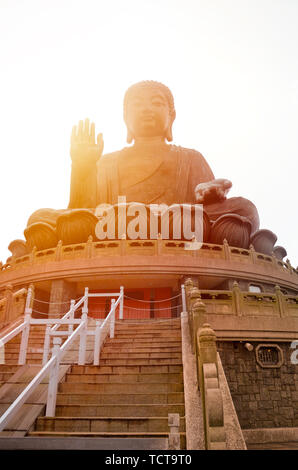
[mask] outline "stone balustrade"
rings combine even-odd
[[[61,261],[71,259],[85,259],[96,258],[104,256],[131,256],[135,255],[146,256],[167,255],[214,259],[230,261],[233,263],[239,263],[245,265],[252,264],[266,267],[296,276],[298,275],[298,270],[293,268],[288,260],[285,262],[274,257],[255,252],[253,246],[248,250],[229,246],[227,242],[221,245],[203,243],[200,249],[189,249],[190,243],[176,240],[164,240],[160,238],[152,240],[123,240],[93,241],[91,236],[88,241],[84,243],[69,245],[63,245],[60,240],[56,247],[40,251],[33,249],[31,253],[21,257],[10,257],[7,263],[1,266],[2,271],[54,261]]]
[[[18,290],[14,292],[11,285],[7,285],[5,289],[3,298],[0,301],[0,328],[4,327],[11,322],[15,320],[24,314],[26,300],[28,289],[24,288]],[[32,283],[30,286],[32,291],[31,304],[32,305],[34,298],[34,287]]]
[[[298,317],[298,296],[288,295],[283,294],[278,286],[275,286],[275,293],[256,293],[241,291],[235,281],[232,291],[220,290],[199,290],[200,296],[206,307],[206,314],[230,315],[245,316],[259,316],[259,315],[283,317]]]

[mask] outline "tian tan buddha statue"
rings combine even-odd
[[[72,161],[70,199],[68,208],[63,210],[41,209],[33,213],[29,219],[25,232],[26,244],[16,244],[19,251],[23,248],[29,251],[35,246],[39,250],[56,246],[59,239],[65,244],[86,242],[89,236],[94,234],[94,228],[98,220],[94,209],[102,203],[117,205],[118,196],[126,196],[126,203],[137,202],[145,204],[203,204],[204,214],[204,242],[222,244],[225,238],[230,245],[246,248],[252,243],[257,251],[262,251],[271,254],[277,237],[268,230],[259,230],[259,218],[257,210],[253,203],[246,199],[239,197],[226,198],[226,195],[232,184],[228,179],[215,179],[207,162],[199,152],[170,144],[172,140],[172,126],[176,115],[173,97],[169,89],[163,84],[152,81],[144,81],[131,86],[127,91],[124,98],[124,120],[127,127],[127,142],[131,145],[110,154],[102,155],[103,147],[102,135],[95,136],[95,126],[86,119],[73,128],[70,153]]]

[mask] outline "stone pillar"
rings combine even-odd
[[[63,315],[70,309],[70,303],[71,299],[76,299],[76,288],[75,284],[66,281],[62,279],[52,281],[50,297],[49,314],[49,318]]]

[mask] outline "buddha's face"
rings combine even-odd
[[[134,139],[150,137],[157,137],[166,138],[168,129],[171,123],[168,101],[163,92],[156,88],[150,87],[142,87],[135,90],[129,98],[127,105],[126,122],[129,131]]]

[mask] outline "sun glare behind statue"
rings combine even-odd
[[[76,1],[22,2],[4,0],[1,5],[0,34],[2,75],[0,124],[2,132],[1,143],[2,166],[1,171],[2,230],[0,236],[0,258],[3,262],[10,254],[6,248],[12,239],[24,238],[23,233],[28,217],[36,207],[67,208],[70,183],[70,137],[72,126],[86,117],[95,122],[97,132],[103,132],[105,153],[123,148],[126,144],[126,131],[123,119],[122,100],[127,87],[140,80],[153,79],[164,83],[173,91],[177,114],[173,128],[174,144],[198,150],[211,162],[216,176],[230,179],[234,183],[230,196],[242,194],[254,201],[260,210],[262,226],[270,226],[279,236],[279,243],[285,246],[294,263],[298,258],[296,238],[298,223],[292,216],[294,194],[292,190],[296,185],[298,145],[297,140],[298,108],[293,96],[293,83],[298,75],[298,62],[295,45],[298,41],[296,23],[298,4],[273,5],[268,1],[251,3],[248,9],[245,1],[233,2],[233,8],[227,9],[228,2],[215,2],[191,0],[186,5],[177,0],[151,1],[85,1],[83,5]]]

